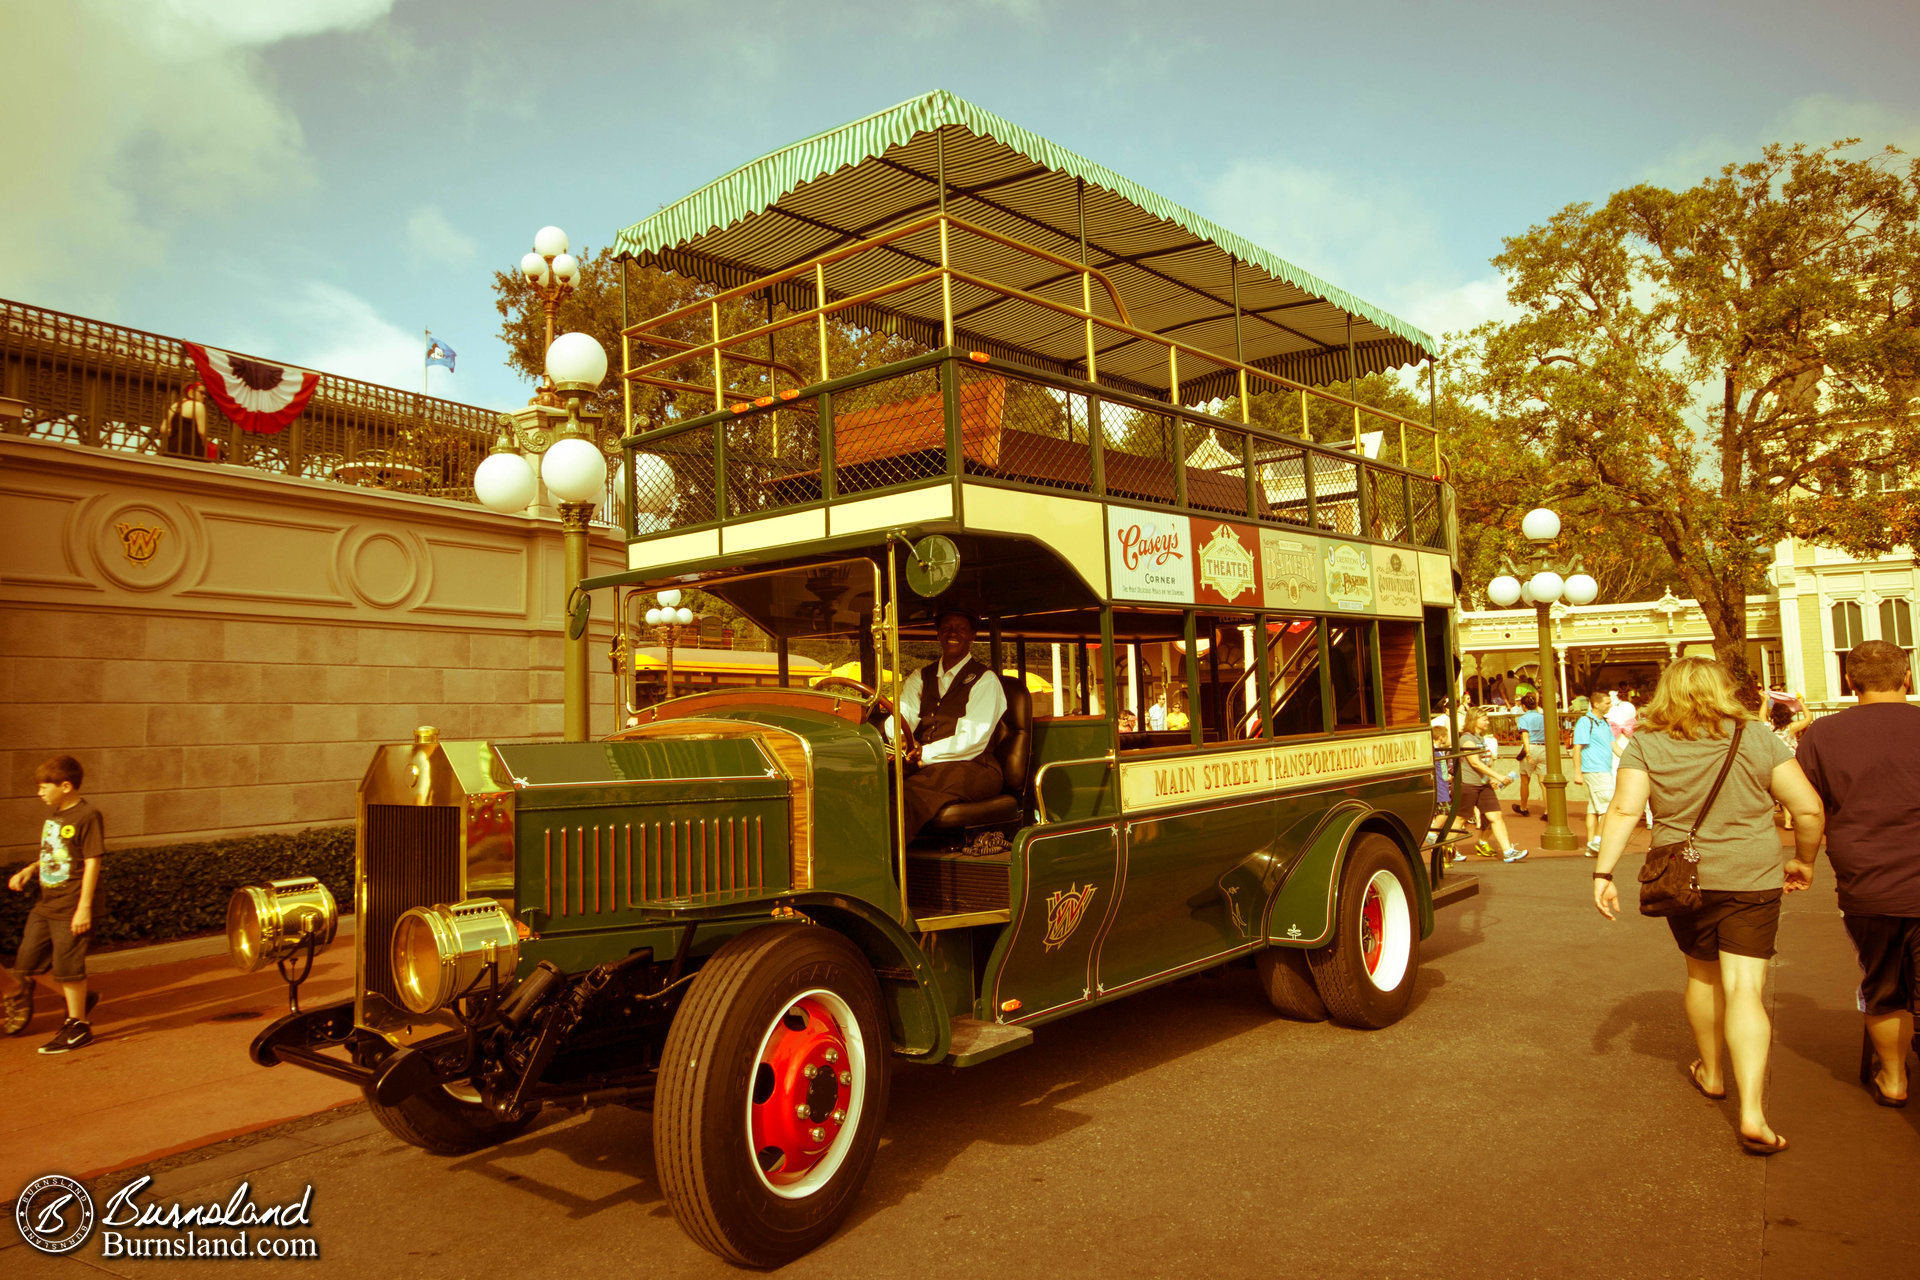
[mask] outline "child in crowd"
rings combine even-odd
[[[24,928],[13,972],[19,990],[6,997],[2,1029],[7,1036],[23,1034],[32,1019],[37,973],[50,965],[53,978],[64,994],[66,1017],[57,1034],[38,1050],[43,1054],[57,1054],[83,1047],[93,1040],[88,1018],[98,995],[88,992],[85,960],[104,847],[102,815],[78,794],[85,775],[79,762],[64,754],[43,762],[35,772],[39,797],[53,813],[43,824],[38,859],[9,878],[9,889],[22,893],[30,880],[39,879],[39,895]]]

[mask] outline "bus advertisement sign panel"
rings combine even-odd
[[[1194,558],[1189,517],[1169,513],[1108,506],[1107,511],[1108,553],[1112,596],[1117,599],[1146,600],[1187,604],[1194,603]]]
[[[1331,606],[1342,611],[1362,613],[1374,613],[1374,593],[1371,557],[1365,544],[1329,541],[1323,544],[1324,589]]]
[[[1312,535],[1262,528],[1260,543],[1260,562],[1263,575],[1263,597],[1266,608],[1315,612],[1324,608],[1321,566],[1321,543]]]
[[[1195,557],[1195,600],[1200,603],[1254,607],[1258,603],[1261,585],[1259,562],[1260,538],[1255,528],[1225,522],[1201,521],[1197,537],[1200,544]]]
[[[1416,553],[1409,549],[1389,546],[1373,545],[1371,552],[1376,611],[1379,615],[1398,617],[1420,617],[1422,613],[1421,588]]]

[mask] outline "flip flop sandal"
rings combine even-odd
[[[1769,1156],[1788,1150],[1788,1141],[1776,1133],[1772,1141],[1740,1134],[1739,1141],[1742,1148],[1747,1154],[1758,1156]]]
[[[1702,1060],[1696,1059],[1692,1065],[1686,1070],[1691,1085],[1704,1097],[1715,1102],[1726,1100],[1727,1095],[1724,1088],[1718,1092],[1709,1091],[1702,1083],[1698,1074],[1700,1069],[1704,1064]]]

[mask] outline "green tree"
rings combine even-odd
[[[1905,494],[1859,483],[1863,474],[1904,475],[1920,457],[1908,412],[1920,359],[1920,168],[1892,148],[1865,160],[1849,158],[1852,139],[1824,147],[1770,145],[1761,156],[1680,193],[1645,184],[1620,192],[1598,207],[1575,204],[1505,244],[1493,263],[1505,273],[1516,320],[1485,325],[1472,335],[1475,370],[1468,389],[1545,469],[1533,492],[1642,529],[1712,626],[1717,656],[1746,683],[1746,598],[1761,584],[1773,545],[1790,532],[1830,540],[1857,552],[1879,550],[1911,536],[1914,513]]]

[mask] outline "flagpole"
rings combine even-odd
[[[430,329],[424,330],[426,342],[426,349],[427,356],[423,358],[423,397],[429,393],[429,383],[431,363],[430,356],[432,346],[431,333]]]

